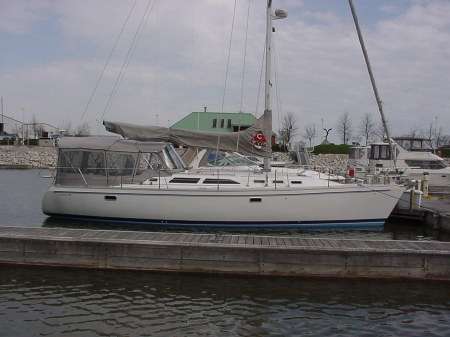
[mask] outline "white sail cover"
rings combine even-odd
[[[254,125],[242,131],[236,132],[216,132],[178,129],[153,126],[147,126],[107,121],[103,122],[107,131],[118,134],[127,139],[143,141],[156,141],[171,142],[176,144],[194,148],[217,149],[224,151],[235,151],[245,155],[254,155],[268,158],[271,157],[272,113],[270,110],[266,110],[263,116],[258,119]]]

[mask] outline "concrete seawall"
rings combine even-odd
[[[304,239],[294,236],[217,235],[213,234],[165,233],[94,230],[54,228],[34,228],[0,227],[0,263],[7,264],[34,265],[104,269],[125,269],[174,272],[228,273],[258,275],[273,275],[307,277],[341,277],[393,279],[438,280],[450,281],[450,243],[443,242],[347,240],[327,239]]]

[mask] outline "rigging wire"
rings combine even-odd
[[[274,37],[272,41],[274,53],[274,64],[275,84],[276,100],[277,112],[278,126],[280,130],[280,120],[281,122],[280,114],[282,110],[281,93],[279,85],[278,74],[278,69],[277,65],[278,65],[277,59],[277,55],[275,45],[275,39]]]
[[[115,51],[119,41],[132,13],[137,2],[137,0],[135,0],[123,25],[118,36],[112,49],[102,70],[100,75],[88,101],[86,105],[80,120],[82,120],[85,116],[89,106],[97,89],[102,78],[109,63],[114,52]]]
[[[255,116],[258,117],[259,115],[258,111],[259,107],[259,103],[261,91],[262,82],[264,67],[266,45],[264,45],[260,72],[260,76],[258,90],[256,104],[255,112]]]
[[[123,78],[124,74],[135,51],[137,44],[139,41],[145,26],[152,11],[156,4],[157,0],[154,0],[153,5],[150,9],[150,6],[153,0],[149,0],[146,8],[135,33],[133,39],[131,43],[124,61],[119,72],[108,100],[101,118],[103,120],[107,112],[109,112],[113,99],[117,92],[120,83]]]
[[[250,0],[248,2],[247,14],[247,18],[245,36],[244,53],[244,57],[242,73],[241,93],[240,107],[239,110],[241,113],[242,111],[243,102],[244,90],[245,75],[246,61],[247,48],[248,34],[249,23],[250,7]]]
[[[244,89],[245,76],[246,60],[247,49],[248,35],[249,20],[250,8],[250,0],[248,0],[247,16],[246,29],[245,36],[244,53],[244,57],[242,73],[241,94],[239,113],[239,118],[238,131],[240,131],[241,127],[241,116],[243,103]],[[239,146],[240,134],[238,134],[236,149],[237,152],[239,148]]]
[[[193,105],[193,81],[194,63],[195,41],[195,26],[194,24],[196,20],[194,19],[195,11],[196,7],[195,9],[196,0],[192,0],[191,15],[191,24],[192,22],[191,31],[191,52],[190,73],[190,79],[189,102],[192,107]],[[197,130],[199,130],[199,123],[200,125],[199,118],[198,119],[197,126]]]
[[[234,25],[236,9],[236,0],[234,2],[233,16],[231,30],[229,45],[228,51],[227,62],[225,77],[224,89],[223,94],[222,107],[221,111],[223,114],[224,108],[225,99],[227,83],[229,66],[230,57],[231,51],[231,47],[233,35]]]

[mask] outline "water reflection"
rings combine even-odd
[[[442,283],[390,282],[301,279],[236,277],[224,276],[178,274],[162,274],[121,271],[66,270],[42,268],[3,267],[0,276],[0,302],[3,309],[0,313],[0,326],[7,328],[1,334],[19,336],[43,335],[98,336],[199,336],[224,336],[305,335],[320,336],[338,334],[343,336],[374,335],[442,336],[447,332],[450,307],[447,285]]]

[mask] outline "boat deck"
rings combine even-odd
[[[380,278],[401,278],[450,280],[450,242],[421,241],[367,240],[311,238],[303,238],[299,236],[289,236],[179,233],[52,228],[0,227],[0,263],[8,263],[28,265],[42,265],[107,269],[135,269],[139,270],[270,275],[345,277]]]

